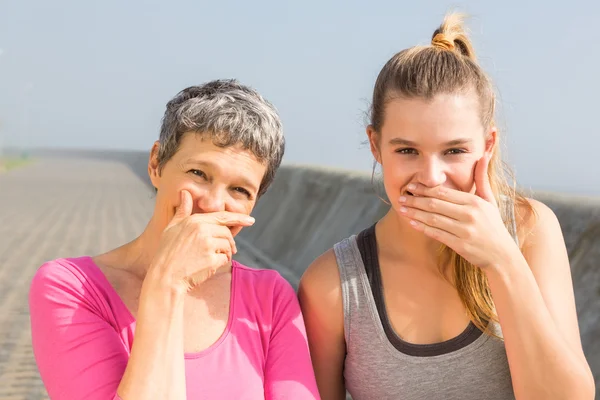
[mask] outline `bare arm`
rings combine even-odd
[[[407,206],[402,213],[413,222],[414,228],[445,244],[486,273],[504,336],[514,391],[518,399],[593,399],[595,391],[593,377],[582,350],[579,334],[569,262],[560,226],[554,213],[542,203],[531,200],[530,204],[538,218],[530,217],[531,211],[525,204],[518,214],[526,216],[518,222],[520,230],[529,233],[522,239],[523,249],[519,249],[504,225],[489,180],[488,169],[490,153],[478,160],[475,170],[476,193],[472,194],[443,187],[428,188],[422,185],[414,185],[411,191],[419,197],[402,197],[398,200]]]
[[[580,339],[569,262],[559,223],[552,211],[542,203],[531,201],[538,218],[524,242],[523,254],[516,252],[496,268],[490,268],[487,274],[502,328],[515,392],[517,399],[593,399],[595,390],[593,378],[583,353]]]
[[[120,397],[125,400],[144,399],[177,399],[184,400],[186,396],[183,337],[183,307],[185,294],[175,289],[175,285],[169,285],[167,274],[161,274],[156,271],[150,271],[144,282],[140,296],[135,337],[130,357],[124,374],[117,391]]]
[[[192,214],[192,196],[186,191],[182,191],[181,203],[172,221],[163,233],[157,254],[150,266],[142,286],[135,338],[130,358],[117,392],[123,400],[152,399],[186,400],[185,370],[183,341],[184,337],[183,319],[184,301],[187,292],[213,275],[218,268],[228,263],[235,252],[235,244],[227,226],[251,225],[252,221],[248,216],[234,213]]]
[[[346,353],[344,333],[343,310],[340,279],[333,250],[329,250],[314,261],[305,272],[300,282],[298,294],[301,307],[304,317],[311,356],[320,395],[323,400],[344,400],[346,393],[343,376],[344,361]]]

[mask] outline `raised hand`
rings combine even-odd
[[[450,247],[469,262],[481,268],[487,268],[491,266],[499,266],[506,259],[506,255],[518,248],[505,226],[503,222],[490,185],[487,170],[490,158],[484,157],[476,164],[475,175],[476,194],[472,194],[444,187],[429,188],[418,184],[414,184],[408,188],[415,196],[402,196],[399,200],[401,205],[400,213],[409,219],[411,226],[429,236]]]
[[[181,196],[181,202],[174,216],[163,232],[157,252],[151,264],[151,269],[160,271],[161,276],[167,276],[171,283],[181,290],[187,292],[214,275],[217,270],[231,261],[232,257],[237,251],[235,243],[229,227],[244,226],[251,226],[254,222],[253,218],[245,214],[228,212],[202,213],[192,214],[193,204],[191,193],[182,189]]]

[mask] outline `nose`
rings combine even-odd
[[[225,193],[223,193],[223,190],[215,186],[208,190],[204,191],[197,201],[197,205],[200,213],[207,213],[225,211]]]
[[[446,182],[446,174],[443,163],[435,157],[432,157],[424,159],[418,174],[418,182],[428,187],[433,187],[441,185]]]

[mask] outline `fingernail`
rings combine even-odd
[[[405,196],[401,196],[399,199],[400,202],[403,203],[401,202],[406,202],[407,198]]]
[[[407,208],[403,206],[401,207],[400,208],[400,212],[405,213],[407,212]]]
[[[407,188],[407,189],[412,190],[416,189],[416,185],[414,184],[409,184]]]
[[[254,218],[250,216],[249,215],[248,220],[250,223],[254,223],[255,222],[255,218]]]

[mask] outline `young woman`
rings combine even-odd
[[[298,301],[293,289],[276,271],[249,268],[231,260],[236,251],[234,238],[239,231],[255,222],[249,215],[260,196],[267,190],[282,160],[284,145],[280,120],[274,108],[255,91],[234,81],[214,81],[183,90],[167,104],[159,141],[152,147],[148,167],[151,181],[157,191],[154,212],[144,232],[136,239],[104,254],[56,260],[45,263],[34,277],[29,295],[33,349],[42,379],[51,399],[79,400],[252,399],[319,399]]]
[[[318,387],[323,400],[343,399],[347,389],[354,400],[373,399],[593,399],[595,385],[581,347],[568,259],[559,224],[553,212],[540,202],[519,196],[503,177],[499,152],[500,134],[494,125],[495,96],[489,79],[477,63],[471,43],[463,30],[460,15],[450,14],[433,34],[431,45],[408,48],[394,55],[381,70],[374,87],[370,124],[367,129],[371,150],[382,169],[384,187],[391,206],[388,213],[371,227],[340,242],[313,262],[302,277],[299,290]]]

